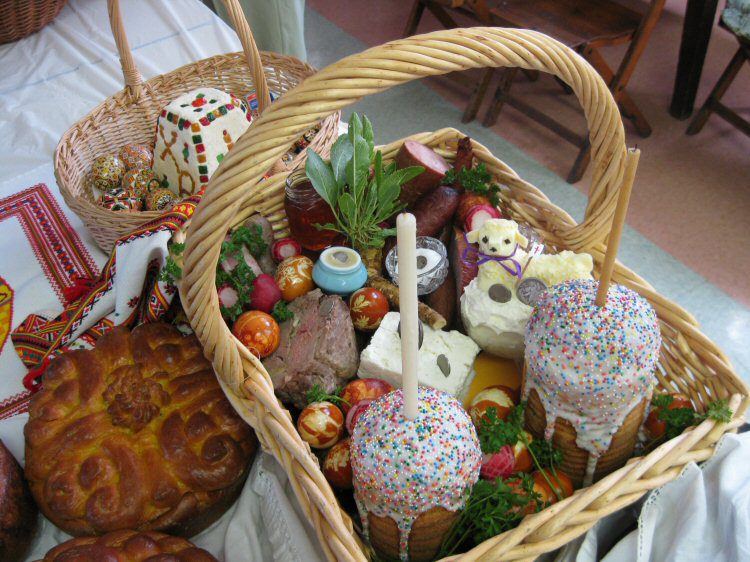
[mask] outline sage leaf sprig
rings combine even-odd
[[[337,222],[314,226],[320,229],[331,230],[342,234],[350,240],[355,249],[382,248],[387,237],[395,235],[395,228],[385,228],[380,225],[404,207],[398,201],[402,184],[422,173],[425,169],[419,166],[396,169],[396,163],[384,165],[381,151],[375,151],[373,128],[368,118],[353,114],[350,120],[348,134],[339,136],[331,149],[330,161],[325,161],[309,147],[305,171],[315,190],[329,204]]]

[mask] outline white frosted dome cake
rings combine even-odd
[[[398,389],[373,402],[357,423],[352,438],[351,453],[355,498],[367,534],[369,514],[394,519],[399,531],[399,552],[403,560],[406,556],[412,525],[419,516],[433,508],[441,507],[453,513],[461,510],[479,476],[482,455],[475,430],[470,418],[460,403],[447,393],[426,387],[420,387],[418,393],[418,417],[412,421],[403,416],[403,391]]]
[[[613,436],[622,425],[627,415],[645,398],[650,397],[655,381],[655,370],[661,344],[659,324],[655,311],[647,301],[632,290],[620,285],[609,286],[606,307],[600,308],[595,304],[598,282],[593,280],[574,280],[555,285],[542,296],[529,321],[525,337],[527,367],[524,384],[524,400],[533,389],[537,392],[546,413],[545,438],[550,439],[555,431],[555,422],[559,417],[568,420],[575,429],[577,445],[597,458],[608,450]]]

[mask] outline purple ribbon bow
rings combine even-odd
[[[462,261],[469,266],[471,263],[468,258],[471,253],[478,258],[476,262],[477,266],[490,261],[494,261],[498,263],[511,275],[520,279],[522,275],[523,269],[519,261],[514,257],[519,247],[517,242],[512,253],[506,256],[500,256],[485,254],[474,248],[468,240],[467,234],[464,231],[464,238],[467,246],[462,255]],[[513,269],[505,263],[507,261],[513,265]]]

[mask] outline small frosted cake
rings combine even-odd
[[[526,333],[526,370],[523,383],[523,396],[528,402],[526,421],[529,430],[537,437],[551,438],[564,455],[562,469],[577,485],[586,484],[622,466],[632,454],[640,426],[655,383],[655,371],[661,344],[659,324],[655,311],[645,299],[624,286],[614,285],[609,288],[606,306],[600,309],[595,303],[598,281],[576,280],[555,285],[543,295],[531,316]]]
[[[366,532],[373,547],[382,558],[419,561],[434,559],[445,535],[464,506],[473,486],[478,479],[482,455],[474,427],[467,413],[456,399],[445,393],[431,388],[420,387],[418,393],[418,416],[413,422],[403,416],[403,393],[398,389],[373,402],[357,423],[352,439],[351,458],[356,503]]]

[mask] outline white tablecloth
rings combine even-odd
[[[64,131],[109,96],[123,88],[122,75],[103,0],[70,0],[58,19],[44,30],[19,42],[0,46],[0,203],[0,246],[0,289],[12,290],[12,302],[0,307],[0,402],[24,392],[21,380],[26,371],[7,336],[7,328],[16,328],[29,314],[49,311],[53,316],[63,310],[58,277],[67,275],[68,260],[62,259],[58,268],[42,267],[42,253],[55,254],[55,243],[33,245],[35,229],[51,222],[55,230],[53,240],[73,241],[78,246],[74,268],[96,271],[108,257],[96,247],[78,218],[66,208],[55,183],[52,160],[53,151]],[[239,501],[215,524],[192,540],[224,561],[314,561],[322,559],[313,531],[303,522],[283,471],[270,455],[259,455]],[[240,45],[232,31],[197,0],[130,0],[121,2],[125,27],[137,64],[146,78],[212,55],[240,50]],[[0,437],[19,460],[23,461],[23,427],[28,416],[22,413],[0,421]],[[42,557],[51,547],[69,537],[44,519],[28,560]],[[8,197],[35,185],[29,196],[39,199],[14,208]],[[29,218],[22,215],[30,208],[39,210],[41,216]],[[71,247],[63,248],[65,258],[76,255]],[[41,239],[50,234],[41,230]]]

